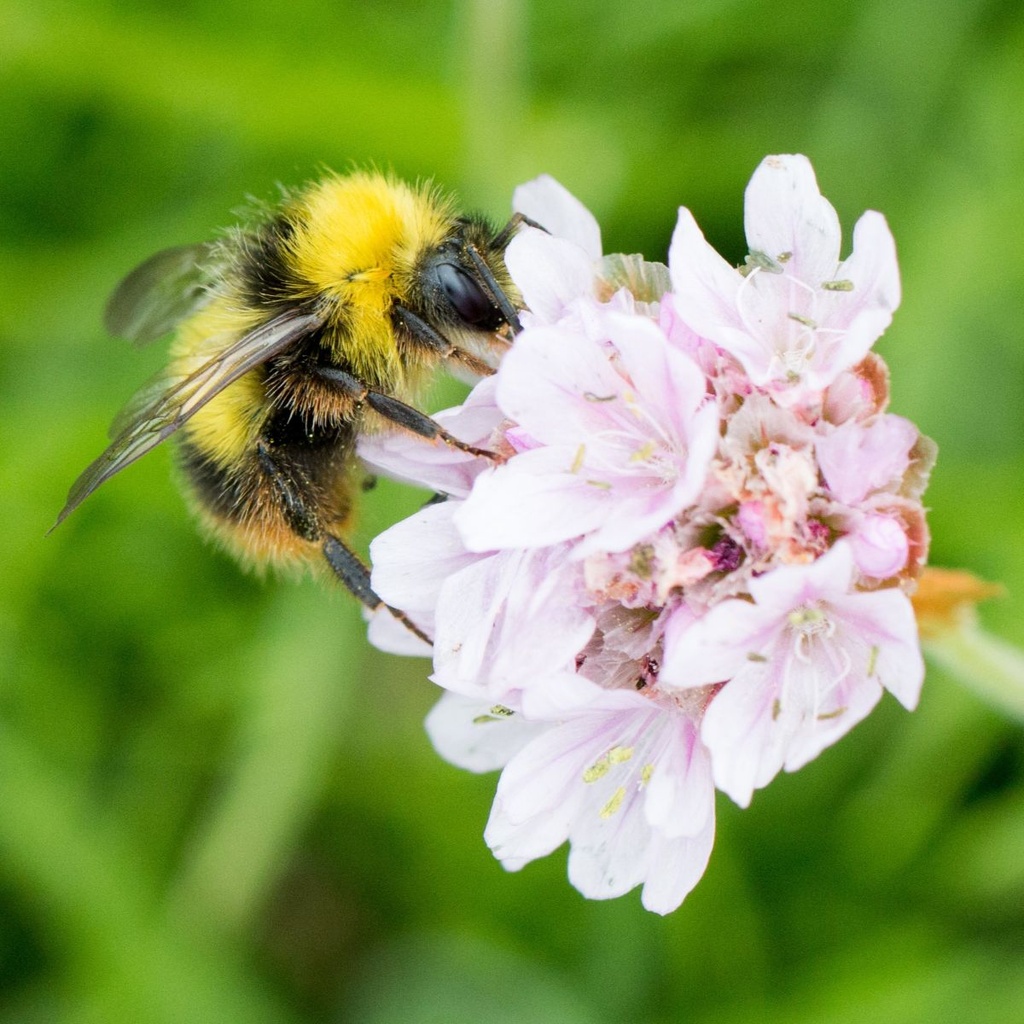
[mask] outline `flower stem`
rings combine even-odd
[[[974,621],[968,620],[942,632],[923,638],[922,645],[926,654],[937,665],[998,710],[1024,723],[1024,651],[1006,641],[987,633]]]

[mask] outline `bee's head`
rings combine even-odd
[[[477,270],[465,257],[458,247],[446,245],[432,254],[422,271],[421,282],[425,300],[434,311],[437,320],[476,330],[497,331],[506,321],[497,303],[488,293],[490,289]]]
[[[422,254],[417,273],[423,311],[436,326],[449,326],[471,331],[492,333],[510,325],[514,333],[520,329],[515,303],[517,297],[503,261],[504,239],[499,243],[490,224],[482,218],[463,217],[456,220],[448,237],[439,245]]]
[[[488,332],[497,331],[509,321],[502,307],[511,305],[484,258],[473,259],[475,253],[459,240],[453,238],[428,254],[421,265],[419,277],[425,311],[435,324]]]

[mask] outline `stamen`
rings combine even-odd
[[[588,768],[584,770],[582,777],[584,782],[589,784],[598,780],[608,773],[613,766],[627,762],[633,757],[634,748],[618,745],[611,748]]]
[[[810,318],[798,313],[790,311],[786,314],[789,318],[807,327],[812,330],[818,330],[818,324]]]
[[[620,786],[600,811],[599,816],[606,820],[610,818],[620,809],[626,794],[625,788]]]

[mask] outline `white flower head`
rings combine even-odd
[[[470,771],[502,770],[485,840],[511,871],[569,841],[569,879],[589,898],[606,898],[643,886],[643,905],[662,914],[675,908],[703,873],[713,842],[715,785],[743,806],[781,770],[797,770],[862,719],[888,689],[909,709],[916,704],[924,671],[909,597],[927,553],[928,534],[920,498],[935,450],[908,420],[886,413],[889,371],[870,349],[900,300],[893,242],[880,214],[865,213],[854,231],[854,254],[841,263],[838,221],[804,157],[767,157],[747,188],[748,263],[732,269],[708,246],[688,211],[681,211],[667,268],[635,256],[603,256],[595,219],[553,179],[542,177],[517,190],[515,208],[546,229],[526,228],[509,244],[506,264],[526,304],[521,331],[493,376],[479,383],[462,407],[437,415],[452,436],[495,455],[489,459],[420,438],[379,435],[360,444],[360,453],[378,468],[446,495],[380,536],[372,546],[374,591],[432,638],[433,681],[445,691],[426,724],[438,753]],[[390,650],[421,654],[425,645],[395,638],[395,622],[383,613],[372,620],[371,639]]]
[[[662,914],[675,910],[702,875],[710,855],[714,833],[714,792],[709,759],[698,733],[698,718],[692,711],[701,701],[651,700],[630,690],[605,690],[579,677],[564,677],[541,693],[534,689],[509,705],[492,705],[446,694],[427,718],[432,741],[447,759],[475,771],[504,767],[484,837],[495,855],[511,871],[570,842],[569,873],[571,883],[590,899],[612,898],[643,884],[643,906]]]

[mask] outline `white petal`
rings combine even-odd
[[[854,661],[855,667],[844,681],[830,692],[826,692],[817,713],[810,707],[801,713],[799,708],[783,712],[784,721],[776,723],[781,733],[787,737],[785,745],[784,768],[790,772],[800,769],[841,738],[869,714],[881,698],[882,689],[876,680],[867,678],[864,672],[867,646],[847,641],[845,654]],[[814,684],[821,691],[826,691],[829,681],[823,672],[819,672]]]
[[[496,397],[503,412],[538,441],[546,444],[571,443],[574,447],[604,427],[608,418],[607,404],[617,401],[626,389],[626,383],[613,367],[604,346],[578,332],[555,327],[525,330],[504,358],[498,377]]]
[[[530,719],[561,722],[582,716],[592,715],[596,712],[634,712],[640,706],[647,710],[645,701],[635,692],[605,689],[575,672],[571,672],[559,677],[556,685],[525,688],[521,696],[521,705],[525,716]]]
[[[873,307],[893,313],[901,303],[901,288],[895,242],[884,216],[876,211],[866,211],[854,227],[852,254],[837,268],[836,279],[849,280],[854,286],[851,292],[841,293],[847,301],[847,314],[859,312],[860,308]]]
[[[366,614],[369,621],[367,638],[374,647],[386,653],[399,655],[430,658],[432,654],[432,647],[413,633],[393,616],[386,607],[378,607],[374,612]],[[433,633],[433,614],[421,613],[411,617],[428,636]]]
[[[831,600],[847,595],[852,584],[854,567],[852,551],[848,542],[839,541],[825,554],[808,565],[782,566],[751,580],[749,587],[751,594],[759,606],[775,609],[776,613],[782,616],[806,603],[821,599]]]
[[[589,256],[575,244],[560,238],[550,236],[536,229],[525,229],[510,241],[505,253],[505,263],[529,310],[547,323],[554,323],[562,317],[570,303],[582,296],[592,294],[594,286],[594,265]]]
[[[909,420],[888,413],[878,418],[869,427],[849,420],[840,426],[825,430],[816,440],[816,452],[820,468],[829,488],[839,501],[851,505],[861,502],[871,491],[892,488],[900,482],[909,465],[911,450],[919,436],[918,430]]]
[[[669,251],[670,274],[675,295],[673,307],[680,320],[699,335],[712,340],[723,349],[737,356],[746,368],[748,362],[767,368],[768,360],[763,344],[751,335],[739,312],[737,305],[738,295],[744,280],[737,270],[726,262],[706,240],[689,210],[681,207]]]
[[[845,629],[856,632],[868,647],[875,647],[873,677],[888,690],[910,711],[917,706],[925,671],[913,607],[908,597],[898,589],[892,588],[868,593],[855,593],[844,599],[834,599],[832,603],[843,621]]]
[[[546,548],[535,552],[513,551],[496,554],[475,564],[446,580],[438,598],[434,652],[434,680],[441,686],[471,695],[501,701],[510,690],[558,683],[563,673],[575,670],[575,655],[586,645],[594,630],[593,618],[576,597],[576,589],[580,571],[561,548]]]
[[[505,714],[506,709],[496,708],[492,703],[445,692],[427,716],[425,724],[428,735],[439,754],[451,763],[470,771],[479,773],[502,769],[511,758],[548,726],[543,724],[528,722],[516,713]]]
[[[497,794],[502,803],[504,816],[513,824],[520,824],[542,815],[553,815],[569,822],[567,791],[583,791],[582,768],[587,762],[588,751],[594,744],[594,725],[587,721],[575,720],[567,723],[550,727],[526,747],[509,762],[499,780]]]
[[[642,892],[642,903],[647,910],[664,915],[676,909],[701,878],[709,860],[715,833],[715,818],[711,813],[698,835],[668,838],[655,832],[650,839],[650,866]]]
[[[764,608],[739,599],[730,599],[720,603],[699,619],[691,622],[688,612],[676,613],[666,626],[665,649],[659,681],[666,686],[686,688],[724,682],[746,667],[751,657],[759,657],[777,635],[783,617],[788,609]]]
[[[592,899],[605,899],[620,896],[639,885],[648,874],[651,853],[649,828],[644,820],[641,802],[634,796],[632,800],[627,796],[623,806],[609,818],[603,819],[594,811],[584,821],[574,823],[568,865],[570,883],[585,896]]]
[[[518,870],[534,859],[548,855],[565,842],[568,836],[568,822],[563,814],[539,814],[525,821],[514,822],[509,819],[503,801],[496,797],[484,833],[484,839],[494,855],[510,871]]]
[[[581,248],[591,260],[598,260],[602,254],[601,233],[597,220],[584,205],[556,180],[548,175],[542,175],[514,189],[513,198],[513,211],[523,214],[543,227],[554,236],[571,241]]]
[[[745,231],[751,253],[760,253],[783,264],[787,273],[813,287],[834,277],[839,263],[841,232],[837,214],[829,202],[820,194],[812,166],[807,158],[801,155],[766,156],[752,177],[745,195]]]
[[[695,724],[683,715],[675,715],[672,724],[666,723],[665,728],[672,733],[670,741],[659,754],[646,787],[645,811],[648,823],[667,838],[701,835],[714,814],[714,790],[709,753],[701,741]]]
[[[646,414],[665,429],[671,437],[687,441],[691,435],[695,414],[708,396],[705,375],[690,357],[670,346],[666,337],[653,323],[640,318],[610,313],[607,319],[610,339],[622,357],[622,365],[631,381]],[[713,432],[717,435],[717,415]]]
[[[433,613],[441,586],[450,576],[478,560],[481,556],[467,550],[453,522],[453,516],[460,503],[456,500],[429,505],[380,534],[371,543],[372,587],[385,602],[404,611]]]
[[[614,509],[614,498],[607,484],[568,471],[575,455],[571,449],[548,447],[522,453],[503,466],[478,478],[474,491],[458,511],[455,522],[469,550],[488,550],[547,546],[573,539],[602,525]]]
[[[783,730],[777,727],[773,715],[773,707],[778,694],[778,687],[764,665],[750,665],[740,672],[713,697],[705,713],[701,729],[701,737],[710,750],[716,785],[741,807],[748,807],[754,790],[767,784],[781,769],[785,756]]]

